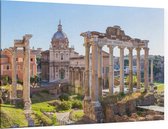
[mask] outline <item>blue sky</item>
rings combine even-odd
[[[155,55],[164,55],[164,16],[163,9],[149,8],[142,8],[124,7],[104,6],[82,5],[66,4],[46,3],[16,2],[2,1],[1,24],[1,48],[7,48],[13,46],[13,39],[21,39],[24,34],[28,33],[33,34],[31,41],[31,47],[34,46],[35,48],[40,47],[44,49],[42,50],[47,50],[51,44],[51,39],[53,35],[57,30],[57,26],[60,18],[63,26],[63,31],[67,34],[70,43],[69,46],[73,45],[79,54],[84,54],[83,39],[80,35],[81,32],[90,31],[94,30],[101,32],[105,32],[106,28],[109,26],[119,25],[125,32],[125,33],[133,38],[147,39],[151,42],[149,42],[150,54]],[[116,57],[119,53],[119,50],[115,49],[115,53]],[[127,54],[128,50],[125,50],[126,55]],[[109,49],[103,48],[107,51]]]

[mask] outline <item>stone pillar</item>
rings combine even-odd
[[[102,47],[99,46],[98,49],[98,88],[99,98],[101,98],[102,94]]]
[[[153,79],[153,58],[151,58],[151,70],[150,77],[151,75],[150,80],[150,92],[154,92],[154,88]]]
[[[26,110],[31,110],[31,106],[30,93],[30,49],[28,44],[26,47],[25,45],[24,56],[24,70],[23,79],[24,77],[23,86],[23,94],[24,108]]]
[[[17,97],[17,80],[16,75],[17,71],[16,73],[17,69],[16,60],[16,52],[17,48],[15,46],[13,50],[12,61],[12,90],[11,95],[12,103],[15,104],[15,100]]]
[[[70,67],[69,72],[69,81],[70,85],[72,85],[72,81],[71,76],[72,78],[71,69]]]
[[[148,58],[149,48],[144,48],[144,84],[145,92],[147,92],[149,83],[149,67]]]
[[[140,91],[141,87],[141,83],[140,85],[141,81],[141,74],[140,61],[140,52],[141,48],[136,48],[137,54],[137,59],[136,63],[137,67],[137,91]]]
[[[75,74],[74,73],[74,69],[72,67],[72,86],[74,86],[74,78]]]
[[[85,98],[83,99],[88,100],[90,100],[90,96],[89,81],[89,60],[90,50],[90,46],[89,42],[85,41],[85,45],[84,43],[85,49],[85,84],[84,82],[85,86],[84,84],[85,90]]]
[[[98,42],[94,41],[92,43],[92,77],[91,92],[91,101],[96,104],[97,104],[99,103],[98,98],[98,48],[97,43]],[[95,41],[95,36],[94,39]]]
[[[133,48],[128,48],[129,52],[129,92],[132,93],[133,91]]]
[[[29,39],[33,36],[31,35],[26,35],[23,37],[24,51],[24,70],[23,79],[24,77],[23,84],[23,94],[24,108],[26,111],[30,111],[31,110],[31,106],[30,91],[30,54]]]
[[[109,48],[109,78],[108,76],[109,80],[109,95],[112,95],[114,91],[114,63],[113,54],[113,50],[114,46],[110,45],[108,46]]]
[[[124,47],[119,47],[120,51],[120,92],[124,92]]]
[[[151,59],[151,81],[150,81],[152,85],[153,83],[153,59]]]

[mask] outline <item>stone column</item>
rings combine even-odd
[[[12,87],[11,98],[13,102],[11,103],[15,104],[15,100],[17,97],[17,80],[16,76],[17,72],[15,71],[17,71],[16,58],[16,52],[17,48],[15,46],[13,49],[12,62]]]
[[[148,58],[149,48],[144,48],[144,84],[145,92],[147,92],[149,83],[149,67]]]
[[[137,91],[140,91],[141,87],[141,83],[140,85],[141,81],[141,74],[140,61],[140,52],[141,48],[136,48],[137,54],[137,58],[136,62],[137,68]]]
[[[23,79],[24,77],[23,84],[23,96],[24,104],[24,108],[26,111],[30,111],[31,110],[31,106],[30,91],[30,54],[29,39],[33,36],[31,35],[26,35],[22,38],[25,38],[23,39],[24,49],[24,70]]]
[[[24,72],[23,76],[24,80],[23,81],[23,93],[24,107],[25,110],[30,110],[31,108],[30,92],[30,49],[28,44],[26,47],[25,45],[24,56]]]
[[[92,43],[92,77],[91,92],[91,101],[97,105],[99,103],[98,98],[98,49],[97,42],[95,40],[96,40],[94,36],[94,40]]]
[[[113,50],[114,46],[110,45],[108,46],[109,48],[109,78],[108,76],[109,80],[109,95],[112,95],[114,91],[114,63],[113,54]]]
[[[119,47],[120,51],[120,92],[124,92],[124,47]]]
[[[89,42],[85,41],[85,45],[84,43],[85,49],[85,84],[84,82],[85,86],[84,84],[85,90],[85,98],[83,99],[88,100],[90,100],[90,96],[89,81],[89,60],[90,50],[90,46]]]
[[[129,52],[129,92],[132,93],[133,91],[133,48],[128,48]]]
[[[74,69],[72,67],[72,86],[74,86],[74,78],[75,74],[74,73]]]
[[[150,77],[151,75],[150,80],[150,91],[153,92],[154,92],[154,88],[153,79],[153,58],[151,58],[151,70]]]
[[[98,87],[99,99],[102,95],[102,47],[99,46],[98,49]]]
[[[152,85],[153,83],[153,59],[151,59],[151,81],[150,81]]]

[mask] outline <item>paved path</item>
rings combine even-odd
[[[136,106],[139,108],[150,110],[156,111],[164,113],[164,107],[156,106],[157,105],[152,105],[150,106]]]

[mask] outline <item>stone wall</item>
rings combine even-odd
[[[140,98],[136,100],[136,106],[147,106],[154,105],[156,100],[153,94],[149,94],[145,95],[145,96]]]
[[[107,122],[116,122],[120,115],[121,117],[124,116],[131,115],[131,114],[136,112],[137,109],[135,108],[138,106],[145,106],[154,105],[155,101],[154,95],[152,94],[148,94],[144,96],[137,99],[131,99],[124,102],[118,102],[114,104],[108,104],[103,106],[103,113],[105,117],[104,116],[104,121]]]
[[[97,123],[102,123],[104,120],[104,115],[103,110],[101,105],[97,105],[94,103],[93,103],[89,100],[84,100],[83,105],[85,107],[83,107],[86,118],[87,117],[91,120]]]

